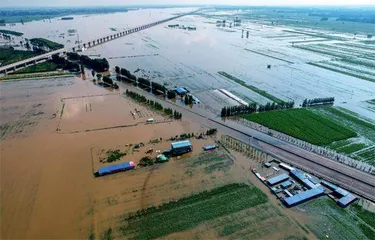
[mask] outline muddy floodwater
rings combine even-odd
[[[120,90],[111,90],[95,85],[90,76],[85,79],[72,77],[0,82],[1,196],[1,239],[27,239],[75,239],[93,236],[99,237],[108,227],[115,226],[122,215],[137,210],[231,182],[248,181],[249,169],[252,165],[243,157],[238,156],[239,161],[233,164],[233,155],[219,151],[229,170],[205,174],[203,166],[186,170],[186,159],[174,159],[167,164],[151,168],[144,168],[130,173],[116,174],[94,179],[93,171],[110,163],[100,161],[109,150],[129,151],[130,144],[146,143],[139,152],[130,152],[119,162],[130,161],[138,162],[147,149],[153,148],[153,157],[170,146],[169,138],[185,133],[198,133],[207,131],[206,125],[183,116],[182,120],[172,120],[125,97],[123,93],[127,85],[120,83]],[[223,93],[222,88],[248,103],[264,104],[270,101],[264,91],[284,101],[295,101],[299,106],[305,98],[335,97],[335,104],[375,121],[375,109],[366,106],[364,102],[375,98],[375,77],[373,49],[344,34],[340,35],[326,32],[318,36],[305,29],[296,30],[288,27],[263,25],[253,21],[243,21],[242,26],[233,28],[216,24],[222,17],[206,10],[200,15],[186,16],[86,50],[82,53],[94,57],[104,57],[108,59],[113,77],[115,66],[126,68],[139,77],[144,77],[169,87],[186,87],[202,103],[191,106],[192,110],[182,104],[181,97],[167,106],[183,107],[206,117],[219,118],[221,107],[239,105],[238,101]],[[140,25],[194,10],[186,8],[180,9],[163,9],[142,9],[122,13],[73,16],[74,20],[66,21],[56,18],[7,26],[3,29],[23,32],[25,38],[41,37],[64,44],[68,49],[81,41],[86,41]],[[279,222],[286,233],[298,231],[293,220],[286,220],[274,210],[276,218],[264,224],[265,230]],[[174,236],[188,238],[199,234],[203,240],[217,236],[208,230],[209,226],[201,226],[196,229]],[[203,157],[201,147],[215,142],[215,138],[194,141],[197,150],[188,157]],[[168,27],[168,23],[196,27],[196,30]],[[272,239],[278,237],[276,232],[271,230],[263,239]],[[150,117],[154,119],[154,124],[145,124]],[[234,76],[230,80],[218,72]],[[152,94],[136,89],[147,96]],[[277,202],[272,200],[271,205],[276,206]],[[158,143],[151,142],[160,139]]]

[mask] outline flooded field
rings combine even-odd
[[[124,216],[147,207],[155,206],[232,183],[244,182],[262,189],[269,198],[265,203],[202,223],[193,226],[178,233],[162,236],[168,238],[242,238],[281,239],[293,236],[317,239],[313,233],[300,227],[297,221],[305,222],[304,218],[281,206],[271,198],[268,189],[249,172],[250,167],[262,165],[238,154],[220,149],[213,152],[202,152],[203,146],[215,143],[215,138],[208,137],[202,140],[192,139],[195,151],[179,159],[173,158],[167,163],[140,168],[127,172],[96,178],[92,175],[98,168],[113,164],[105,161],[110,150],[118,150],[126,154],[115,162],[133,161],[137,163],[146,155],[155,157],[162,151],[170,147],[170,138],[185,133],[201,133],[207,130],[204,124],[183,116],[181,120],[172,120],[125,97],[123,92],[128,86],[120,82],[120,90],[109,90],[94,84],[90,78],[67,77],[32,80],[0,82],[1,120],[0,128],[2,201],[1,208],[1,238],[66,238],[96,238],[137,236],[137,232],[124,232]],[[216,118],[223,106],[232,106],[240,104],[218,89],[224,89],[245,101],[263,104],[269,102],[271,97],[300,104],[306,98],[335,97],[336,105],[351,110],[370,122],[375,120],[375,112],[370,101],[375,98],[374,59],[371,47],[344,35],[326,33],[320,34],[305,30],[266,25],[244,20],[241,27],[230,28],[216,25],[216,20],[222,18],[206,11],[205,15],[187,16],[169,23],[196,27],[196,30],[169,28],[166,23],[87,50],[82,54],[107,58],[113,75],[115,66],[124,67],[139,77],[144,77],[169,87],[187,87],[202,103],[191,106],[197,114]],[[192,9],[146,9],[113,14],[74,16],[74,20],[64,21],[57,18],[20,24],[5,28],[24,33],[27,38],[42,36],[70,47],[79,41],[83,41],[192,10]],[[354,153],[363,160],[373,160],[371,143],[366,142],[366,147]],[[218,73],[223,72],[242,80],[252,87],[247,88]],[[189,110],[178,97],[176,101],[167,104]],[[141,142],[145,145],[137,151],[130,147]],[[266,91],[268,95],[251,90],[255,88]],[[152,117],[156,123],[145,124]],[[139,89],[146,96],[151,94]],[[152,153],[145,154],[152,147]],[[355,236],[364,236],[360,232]]]

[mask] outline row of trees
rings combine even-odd
[[[58,68],[62,68],[62,69],[75,72],[79,72],[81,70],[80,65],[74,62],[72,62],[63,58],[62,58],[58,56],[60,55],[56,54],[52,56],[52,61],[58,65]]]
[[[131,82],[135,85],[147,90],[151,89],[154,94],[162,93],[163,95],[167,95],[168,99],[176,98],[176,93],[173,91],[168,91],[166,87],[165,86],[155,82],[151,82],[150,80],[140,77],[138,78],[134,75],[128,70],[127,69],[116,66],[115,69],[116,74],[117,72],[117,79],[118,81]]]
[[[78,61],[82,64],[98,72],[101,72],[108,71],[109,67],[109,64],[106,58],[91,59],[90,57],[84,55],[80,55],[76,53],[70,52],[68,54],[67,52],[68,59],[72,61]]]
[[[335,99],[333,98],[335,97],[326,97],[328,98],[323,98],[307,99],[304,100],[302,106],[303,107],[315,106],[320,105],[329,105],[334,104]]]
[[[149,105],[151,107],[156,110],[161,111],[162,111],[168,115],[173,116],[174,119],[180,119],[182,118],[182,114],[169,108],[164,109],[162,105],[159,103],[155,101],[147,99],[146,97],[142,95],[132,91],[129,91],[127,88],[125,94],[138,102]]]
[[[294,107],[294,101],[290,101],[292,102],[282,102],[278,104],[274,103],[276,102],[270,103],[268,102],[267,104],[263,105],[258,105],[254,103],[252,103],[247,105],[243,105],[227,107],[222,108],[221,113],[221,117],[227,117],[245,114],[249,114],[259,112],[263,112],[267,111],[276,110],[289,109]]]

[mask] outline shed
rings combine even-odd
[[[348,205],[358,199],[354,195],[350,193],[348,194],[344,197],[340,198],[337,203],[342,207],[344,207],[348,206]]]
[[[313,177],[309,178],[310,181],[315,184],[319,184],[319,180],[317,178]]]
[[[264,164],[267,168],[271,167],[271,163],[269,162],[265,162]]]
[[[294,170],[294,168],[284,163],[280,163],[279,166],[284,169],[288,171]]]
[[[133,161],[129,161],[131,162],[126,162],[118,164],[107,166],[99,168],[96,174],[94,175],[98,176],[102,176],[113,173],[124,171],[132,169],[136,168],[135,167],[135,165]]]
[[[160,154],[157,156],[157,160],[160,162],[164,162],[168,161],[168,159],[164,154]]]
[[[299,204],[308,200],[319,196],[323,194],[325,190],[324,189],[322,186],[318,186],[318,187],[305,191],[290,197],[286,198],[283,200],[285,204],[287,207],[291,207],[295,205]]]
[[[306,178],[306,180],[305,178],[302,182],[307,188],[311,189],[317,187],[317,185],[316,185],[310,181],[310,180]]]
[[[287,181],[283,183],[282,182],[281,187],[285,189],[286,188],[290,187],[293,183],[291,181]]]
[[[321,183],[324,187],[325,186],[331,190],[336,190],[338,187],[337,186],[326,181],[322,181]]]
[[[218,147],[215,145],[211,145],[203,147],[204,151],[207,151],[216,149]]]
[[[180,88],[175,88],[176,93],[179,95],[183,95],[188,93],[189,92],[186,88],[178,87]]]
[[[191,142],[188,140],[184,140],[186,141],[181,141],[172,143],[171,146],[171,151],[172,155],[176,156],[179,155],[189,152],[191,152],[193,150]]]
[[[339,187],[335,189],[334,192],[336,194],[343,197],[347,196],[349,193],[349,192]]]
[[[279,175],[270,179],[267,180],[269,181],[267,181],[269,185],[274,185],[278,183],[282,182],[290,178],[289,177],[288,175],[284,173],[284,174]]]
[[[305,178],[306,179],[307,178],[304,173],[296,169],[294,169],[290,171],[291,175],[295,178],[301,182],[303,182]]]

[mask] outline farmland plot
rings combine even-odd
[[[273,111],[256,114],[249,114],[242,116],[246,119],[250,121],[256,122],[267,127],[311,143],[319,146],[323,146],[339,140],[347,139],[356,136],[355,132],[332,121],[330,119],[314,113],[306,109],[291,109],[289,110],[285,110]]]

